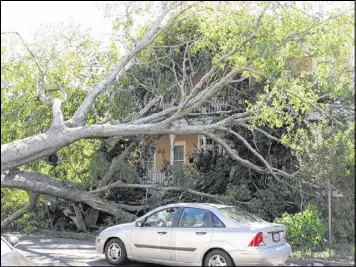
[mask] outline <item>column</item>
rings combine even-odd
[[[170,165],[173,166],[174,164],[174,151],[175,139],[175,135],[169,135],[170,139]]]
[[[169,135],[170,139],[170,164],[173,168],[174,162],[174,153],[175,139],[175,135]],[[176,185],[176,181],[174,180],[174,176],[172,172],[172,182],[174,186]]]
[[[202,136],[203,140],[203,151],[205,152],[207,149],[207,139],[205,135]]]

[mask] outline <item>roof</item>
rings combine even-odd
[[[173,207],[188,207],[205,208],[219,208],[228,207],[228,205],[225,205],[213,203],[173,203],[171,204],[159,207],[160,209],[163,208],[168,207],[166,208]]]

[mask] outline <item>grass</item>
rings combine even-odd
[[[332,249],[326,248],[327,249],[321,251],[301,250],[294,249],[294,251],[292,247],[291,257],[294,258],[308,258],[323,259],[332,261],[347,262],[355,262],[355,245],[352,243],[348,244],[335,244]]]

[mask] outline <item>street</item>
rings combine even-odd
[[[32,260],[39,265],[46,266],[112,266],[105,260],[105,256],[99,254],[95,251],[95,247],[92,242],[88,241],[58,238],[33,236],[22,236],[19,244],[16,248],[22,251],[24,255]],[[147,266],[146,264],[135,262],[130,262],[125,266]],[[160,266],[151,264],[150,266]]]
[[[18,236],[21,242],[15,247],[18,249],[27,257],[39,266],[112,266],[106,261],[105,256],[97,253],[93,242],[87,241],[70,239],[49,237],[32,235],[33,236]],[[151,266],[162,267],[162,265],[157,265],[144,263],[130,262],[123,266]],[[285,266],[297,266],[297,264],[286,263]]]

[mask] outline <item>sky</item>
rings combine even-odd
[[[99,10],[98,5],[104,3],[113,3],[118,1],[33,1],[1,1],[1,31],[17,31],[27,40],[33,36],[36,31],[40,28],[41,24],[68,22],[78,22],[86,28],[92,28],[93,35],[100,40],[104,41],[110,39],[111,25],[111,20],[104,17],[103,11]],[[320,2],[306,1],[317,8],[322,7],[325,11],[334,9],[348,3],[347,1],[324,1]]]
[[[35,32],[40,29],[41,24],[45,24],[54,23],[58,24],[62,22],[74,22],[82,24],[86,28],[91,28],[94,36],[100,40],[104,41],[110,38],[109,34],[111,31],[111,20],[104,17],[104,13],[97,7],[99,3],[110,3],[110,1],[87,1],[83,2],[77,1],[1,1],[1,32],[8,31],[16,31],[27,40],[29,40],[33,37]]]

